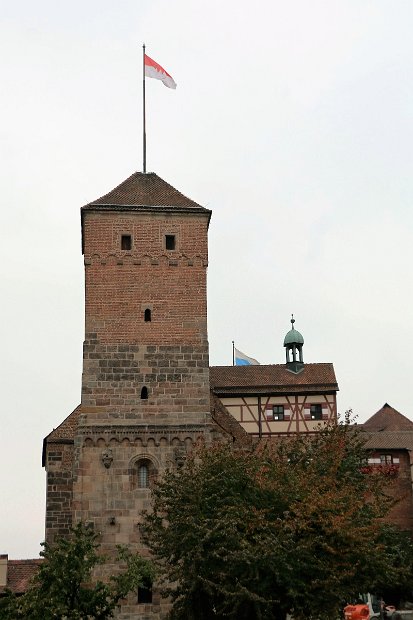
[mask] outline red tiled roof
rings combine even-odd
[[[210,210],[206,209],[184,195],[154,173],[149,173],[135,172],[128,178],[110,192],[99,198],[87,204],[83,209],[87,210],[94,207],[111,208],[133,207],[140,208],[157,207],[162,210],[199,211],[210,214]]]
[[[45,437],[43,441],[42,462],[42,466],[45,467],[46,451],[46,445],[49,443],[62,443],[73,442],[80,415],[82,412],[81,405],[78,405],[72,413],[55,429]]]
[[[382,408],[366,421],[363,425],[363,429],[367,431],[413,431],[413,422],[393,408],[387,403],[385,403]]]
[[[22,594],[27,590],[30,581],[37,571],[44,560],[42,559],[26,559],[22,560],[8,560],[7,567],[7,587],[0,587],[0,593],[4,592],[7,588],[16,594]]]
[[[81,412],[81,405],[78,405],[72,413],[55,429],[48,435],[46,439],[50,441],[62,439],[73,439],[78,423]]]
[[[291,372],[284,364],[239,366],[218,366],[210,368],[210,385],[215,394],[223,394],[248,393],[253,394],[260,393],[289,393],[337,391],[338,387],[332,363],[312,363],[304,365],[303,370],[298,373]]]

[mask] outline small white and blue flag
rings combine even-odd
[[[235,353],[234,357],[235,361],[235,365],[241,366],[242,365],[259,365],[259,362],[253,358],[250,357],[246,355],[237,349],[235,347],[234,351]]]

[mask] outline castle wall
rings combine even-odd
[[[73,476],[73,471],[74,451],[73,442],[67,443],[52,443],[48,445],[46,455],[46,469],[47,473],[46,492],[46,520],[45,525],[47,542],[52,543],[56,537],[67,536],[72,525]]]

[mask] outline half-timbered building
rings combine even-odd
[[[335,421],[337,417],[337,403],[336,396],[338,389],[333,363],[313,363],[305,364],[303,358],[304,337],[294,327],[294,319],[292,319],[292,328],[287,334],[284,340],[284,346],[286,350],[286,364],[228,366],[210,367],[210,379],[211,389],[231,415],[249,435],[256,437],[267,437],[297,433],[313,433],[324,423]]]

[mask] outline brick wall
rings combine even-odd
[[[207,247],[207,218],[202,215],[168,215],[146,214],[131,212],[126,214],[86,212],[84,219],[84,233],[86,292],[86,333],[96,333],[98,340],[104,343],[185,344],[205,343],[207,337],[206,312],[206,270],[208,258]],[[176,234],[176,250],[166,250],[163,245],[166,233]],[[129,232],[133,240],[131,251],[121,250],[121,234]],[[152,322],[144,322],[144,311],[151,308]]]
[[[140,422],[165,424],[186,423],[204,423],[209,414],[209,366],[207,332],[206,284],[208,217],[204,214],[177,214],[129,212],[93,212],[84,213],[85,295],[86,327],[82,389],[82,404],[91,419],[135,419]],[[166,250],[164,236],[168,234],[175,234],[176,250]],[[121,250],[121,238],[125,233],[132,237],[132,249]],[[150,310],[151,320],[145,322],[145,310]],[[148,398],[142,398],[142,387],[148,390]]]
[[[399,501],[392,509],[385,520],[394,524],[403,529],[408,529],[413,530],[413,516],[412,493],[412,478],[410,461],[407,450],[399,451],[392,451],[383,450],[383,452],[390,452],[394,458],[399,458],[398,472],[394,478],[392,478],[387,493]]]

